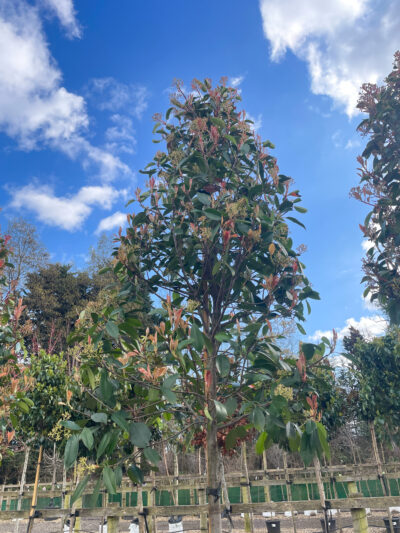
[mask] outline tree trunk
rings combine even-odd
[[[220,486],[218,460],[219,452],[217,438],[217,422],[216,420],[215,405],[212,413],[213,420],[209,422],[207,434],[207,477],[208,489],[215,490],[220,490]],[[209,533],[222,533],[221,509],[219,497],[209,493],[208,496],[208,529]]]

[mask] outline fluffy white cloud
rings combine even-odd
[[[244,76],[236,76],[238,77],[233,77],[229,78],[228,83],[228,85],[236,88],[240,86],[244,79]]]
[[[83,137],[89,124],[85,101],[83,97],[67,90],[62,84],[62,75],[49,51],[37,9],[23,0],[0,0],[0,130],[16,140],[22,149],[29,150],[46,146],[62,151],[72,157],[82,157],[87,164],[91,163],[100,168],[101,176],[112,180],[118,172],[129,173],[129,168],[114,155],[101,148],[94,146]],[[53,0],[65,16],[69,3],[64,0]]]
[[[113,125],[106,130],[105,134],[107,141],[106,149],[113,153],[121,152],[130,154],[134,154],[136,143],[135,132],[132,120],[127,116],[119,114],[115,114],[110,117]]]
[[[264,33],[271,45],[271,59],[280,60],[288,49],[307,63],[311,77],[311,89],[316,94],[322,94],[330,96],[336,104],[345,109],[349,116],[354,115],[360,87],[364,82],[376,82],[384,77],[390,70],[394,53],[399,46],[398,31],[400,20],[400,4],[395,0],[331,0],[323,2],[319,0],[304,0],[301,5],[295,0],[260,0],[260,7],[262,16]]]
[[[361,317],[358,321],[353,318],[346,319],[346,324],[343,328],[336,330],[338,335],[338,340],[342,340],[349,332],[351,327],[359,330],[362,335],[369,339],[383,334],[386,330],[388,326],[388,322],[383,317],[378,315],[367,317]],[[332,339],[332,331],[325,331],[317,330],[309,339],[314,342],[319,342],[321,338],[325,336],[329,339]]]
[[[89,186],[83,187],[74,195],[57,197],[51,187],[47,186],[43,186],[33,183],[11,192],[12,198],[11,207],[18,209],[28,210],[34,213],[39,220],[51,226],[59,227],[66,230],[73,231],[79,229],[91,213],[94,206],[100,207],[104,209],[110,209],[114,203],[119,197],[124,195],[125,191],[119,191],[109,186]]]
[[[87,94],[88,98],[92,99],[99,109],[115,112],[123,111],[139,119],[140,119],[147,108],[148,104],[148,92],[145,86],[130,84],[125,84],[118,81],[111,77],[99,78],[91,80],[87,88]]]
[[[95,233],[98,234],[102,233],[102,232],[111,230],[115,228],[124,227],[127,222],[127,218],[126,214],[122,213],[123,212],[118,211],[108,217],[102,219],[99,224],[97,228]]]
[[[59,19],[61,23],[66,29],[70,37],[81,37],[81,29],[76,19],[76,17],[73,2],[72,0],[42,0],[43,5],[44,5],[54,12]]]

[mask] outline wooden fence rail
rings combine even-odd
[[[382,474],[377,475],[376,464],[330,466],[321,468],[320,475],[322,480],[324,495],[319,494],[317,487],[318,476],[314,468],[292,468],[259,470],[248,472],[249,483],[243,484],[243,472],[226,472],[225,477],[228,489],[240,493],[240,501],[231,504],[231,515],[260,515],[265,512],[286,513],[303,512],[308,510],[325,511],[329,509],[352,511],[352,517],[360,516],[354,511],[367,508],[388,511],[389,517],[391,508],[400,506],[400,462],[382,465]],[[207,485],[205,475],[180,474],[172,479],[168,476],[147,477],[144,484],[139,487],[124,479],[118,491],[119,503],[112,503],[104,491],[100,495],[100,504],[96,507],[86,508],[81,499],[72,508],[67,506],[75,487],[74,483],[59,484],[51,491],[51,483],[39,483],[39,498],[46,498],[53,502],[53,507],[43,504],[37,507],[34,519],[52,519],[61,518],[62,522],[72,518],[70,531],[77,531],[74,522],[80,523],[81,518],[96,518],[100,521],[112,516],[113,531],[107,533],[118,532],[118,518],[141,516],[140,533],[156,533],[155,517],[187,516],[200,517],[208,513],[204,497]],[[0,521],[28,519],[29,509],[18,510],[12,508],[21,496],[21,487],[17,485],[0,485]],[[156,494],[181,494],[186,490],[186,504],[179,503],[179,498],[168,497],[172,505],[164,505],[159,497],[157,506]],[[22,499],[28,504],[33,494],[33,486],[27,483],[22,489]],[[296,486],[304,489],[305,499],[296,499]],[[94,487],[90,483],[84,492],[83,497],[92,494]],[[54,504],[55,497],[65,504],[65,508],[57,508]],[[277,495],[280,489],[279,499],[284,501],[274,501],[273,487]],[[261,489],[257,492],[259,501],[254,501],[255,488]],[[136,496],[136,505],[132,506],[132,495]],[[373,494],[371,487],[382,494]],[[206,531],[203,520],[201,531]],[[338,498],[338,491],[343,496]]]

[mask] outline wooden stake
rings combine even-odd
[[[292,503],[291,479],[290,481],[287,469],[287,454],[285,451],[283,454],[284,469],[285,473],[285,477],[287,492],[288,501]],[[291,504],[290,509],[290,510],[293,528],[294,533],[297,533],[297,531],[294,513],[293,507]]]
[[[38,485],[43,451],[43,445],[40,445],[37,465],[34,485],[34,489],[32,499],[31,506],[28,523],[27,529],[27,533],[31,533],[32,532],[35,513],[36,509],[37,499]]]
[[[242,492],[242,499],[243,503],[251,503],[251,499],[250,484],[247,461],[247,448],[245,440],[242,444],[242,460],[243,472],[244,476],[241,478]],[[253,513],[245,513],[244,516],[245,529],[246,533],[254,533],[253,518]]]
[[[30,448],[28,445],[25,450],[24,462],[22,471],[21,476],[19,493],[17,505],[17,511],[21,511],[22,500],[24,492],[24,488],[26,483],[26,476],[27,468],[29,460]],[[18,533],[20,520],[18,518],[16,521],[15,529],[15,533]],[[0,504],[0,508],[1,510],[1,506]]]

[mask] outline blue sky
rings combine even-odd
[[[358,226],[367,211],[349,197],[349,189],[358,182],[356,158],[365,142],[355,131],[361,119],[354,108],[361,83],[379,81],[389,72],[394,52],[400,47],[400,8],[396,0],[260,0],[226,0],[195,2],[180,0],[133,2],[129,0],[0,0],[0,136],[1,224],[4,229],[9,218],[19,214],[35,224],[54,261],[72,262],[76,268],[84,268],[87,252],[102,231],[116,232],[125,219],[125,203],[144,182],[138,171],[151,160],[156,148],[152,141],[152,114],[166,110],[172,79],[181,78],[188,87],[193,77],[217,80],[226,75],[242,92],[243,106],[255,122],[260,135],[274,142],[281,172],[293,177],[303,196],[303,205],[310,211],[302,218],[308,230],[293,228],[294,242],[308,246],[303,258],[313,287],[321,293],[321,301],[314,304],[306,329],[310,336],[336,328],[342,336],[351,322],[372,333],[380,333],[385,323],[362,297],[361,277],[362,237]]]

